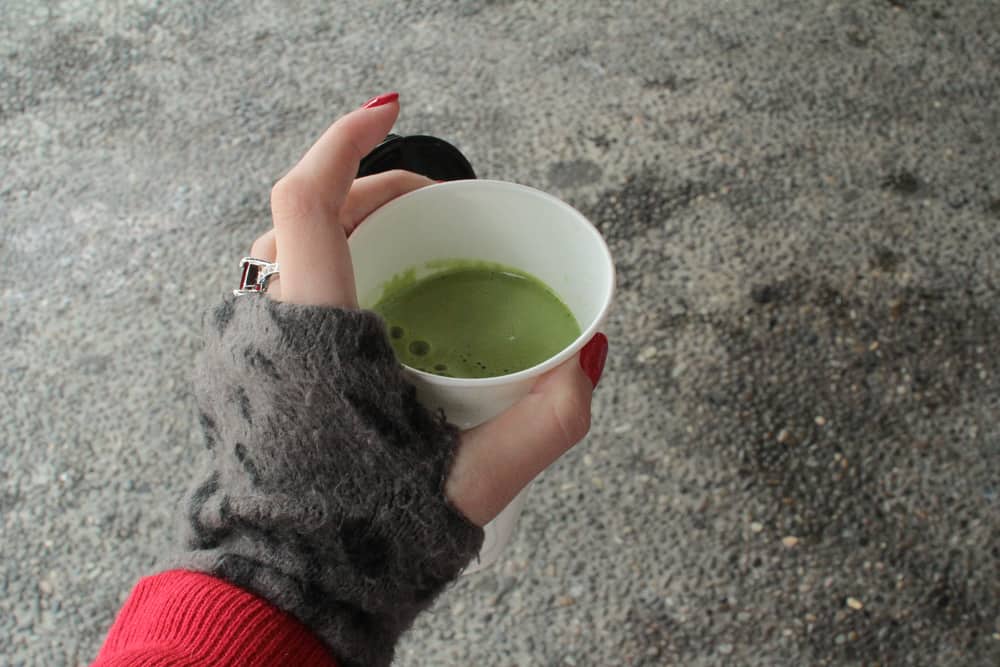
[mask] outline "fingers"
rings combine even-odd
[[[369,215],[375,210],[398,196],[436,182],[419,174],[402,170],[393,170],[355,180],[348,195],[346,204],[338,220],[348,235]],[[276,233],[272,228],[256,240],[251,249],[251,256],[273,262],[277,259]],[[272,298],[281,301],[280,274],[270,281],[267,293]]]
[[[435,181],[419,174],[402,170],[393,170],[359,178],[355,180],[348,195],[343,217],[341,221],[349,235],[369,214],[389,201],[401,195],[422,187],[433,184]]]
[[[272,188],[271,201],[278,261],[281,269],[281,297],[283,301],[311,305],[324,305],[351,308],[357,307],[354,278],[341,211],[356,173],[360,159],[383,139],[389,131],[398,113],[398,105],[394,97],[380,106],[356,110],[335,122],[320,138],[293,169]]]
[[[327,199],[328,205],[339,209],[345,200],[357,173],[360,160],[385,139],[391,130],[399,111],[398,101],[393,96],[390,101],[375,107],[358,109],[340,118],[327,129],[288,175],[296,174],[315,182]]]
[[[374,211],[389,201],[401,195],[428,185],[433,185],[435,181],[422,175],[402,170],[393,170],[360,178],[355,180],[348,195],[347,201],[341,221],[349,235],[358,224]],[[259,237],[251,247],[251,256],[273,262],[277,254],[274,228]]]
[[[357,307],[353,271],[346,241],[346,234],[338,219],[338,212],[316,202],[322,195],[314,185],[306,180],[292,178],[290,173],[272,188],[271,203],[282,289],[282,301],[307,305],[322,305],[349,308]]]
[[[456,508],[477,525],[484,525],[491,520],[534,478],[586,435],[590,427],[591,401],[594,384],[581,367],[580,357],[574,357],[540,379],[530,394],[493,420],[463,433],[462,440],[446,485],[446,493]]]

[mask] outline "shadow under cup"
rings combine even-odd
[[[449,420],[464,430],[494,417],[528,393],[539,376],[572,357],[598,332],[610,307],[614,289],[614,266],[608,247],[595,227],[575,209],[554,197],[529,187],[501,181],[468,180],[452,181],[422,188],[397,198],[371,214],[349,239],[360,306],[369,309],[381,298],[385,284],[403,272],[414,271],[418,280],[441,271],[432,267],[442,260],[471,260],[502,264],[533,275],[550,287],[573,313],[582,331],[579,337],[557,354],[528,369],[502,376],[487,378],[450,378],[427,373],[404,365],[404,374],[416,387],[419,401],[432,410],[442,409]],[[485,528],[486,536],[478,563],[471,564],[468,573],[493,563],[510,537],[526,493],[526,488]]]

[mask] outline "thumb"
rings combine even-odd
[[[592,392],[603,368],[608,348],[607,337],[599,333],[573,358],[541,377],[529,394],[497,417],[464,433],[446,484],[446,494],[453,505],[475,524],[482,526],[494,518],[533,479],[586,435],[590,428]]]

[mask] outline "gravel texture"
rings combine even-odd
[[[402,92],[400,131],[436,133],[460,145],[482,176],[518,181],[550,191],[586,212],[607,236],[619,266],[620,290],[608,330],[613,350],[596,401],[593,434],[536,483],[515,540],[493,570],[460,581],[398,646],[399,665],[1000,665],[1000,341],[1000,5],[994,0],[683,0],[174,2],[6,0],[0,4],[0,262],[0,665],[86,665],[135,579],[151,569],[173,535],[177,500],[189,481],[200,444],[188,379],[202,311],[236,280],[236,261],[269,224],[268,189],[336,115],[387,89]]]

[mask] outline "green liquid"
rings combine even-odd
[[[405,273],[392,280],[373,309],[386,320],[391,343],[399,360],[410,367],[438,375],[462,378],[481,378],[505,375],[529,368],[558,353],[579,336],[580,328],[569,308],[540,280],[517,270],[494,265],[457,262],[458,267],[418,280],[413,278],[413,272]]]

